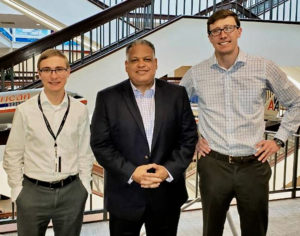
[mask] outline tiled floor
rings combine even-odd
[[[268,236],[300,236],[300,198],[296,199],[280,200],[270,202],[269,219],[269,223]],[[180,220],[178,232],[178,236],[197,236],[202,235],[202,212],[199,210],[192,210],[194,211],[183,212]],[[84,224],[83,226],[81,236],[97,236],[109,236],[108,226],[108,222],[98,222],[94,223]],[[239,228],[239,219],[235,205],[230,208],[230,214],[232,218],[239,235],[240,235]],[[224,232],[224,236],[231,236],[232,234],[228,222],[226,222]],[[46,236],[54,236],[52,229],[48,229]],[[16,236],[16,233],[4,234],[7,236]]]

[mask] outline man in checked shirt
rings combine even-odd
[[[219,10],[209,17],[207,24],[208,37],[215,50],[214,56],[193,67],[187,72],[182,80],[181,85],[185,86],[189,96],[198,95],[199,117],[199,128],[201,136],[196,147],[202,157],[199,161],[200,189],[203,207],[203,216],[204,222],[203,235],[217,236],[222,234],[227,211],[234,196],[236,200],[240,217],[242,235],[257,236],[266,235],[268,222],[268,183],[272,172],[266,159],[283,147],[289,135],[296,131],[300,124],[300,92],[287,78],[285,74],[272,62],[259,57],[250,56],[238,48],[238,39],[241,35],[242,31],[239,20],[236,14],[228,10]],[[264,110],[265,94],[267,89],[272,90],[287,109],[280,127],[273,140],[262,140],[265,128],[264,117]]]

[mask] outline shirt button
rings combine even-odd
[[[149,158],[148,155],[145,155],[145,159],[148,159]]]

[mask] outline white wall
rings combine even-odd
[[[177,68],[184,65],[193,65],[211,56],[214,51],[208,40],[206,30],[206,20],[189,18],[184,18],[146,37],[149,40],[156,46],[156,55],[158,59],[158,63],[157,78],[174,71]],[[272,60],[282,66],[300,66],[300,25],[266,23],[246,22],[242,21],[243,32],[239,42],[241,48],[248,53],[265,57]],[[124,68],[125,54],[124,48],[82,69],[71,74],[67,87],[68,90],[76,92],[84,96],[88,99],[88,108],[91,114],[93,112],[96,95],[98,91],[102,89],[117,83],[127,78]]]
[[[73,0],[69,1],[53,0],[38,0],[40,1],[34,0],[22,0],[24,2],[49,16],[66,25],[71,25],[100,12],[102,10],[93,4],[86,0]]]

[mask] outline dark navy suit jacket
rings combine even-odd
[[[161,80],[156,79],[155,92],[155,120],[151,151],[149,149],[141,115],[138,108],[129,79],[116,85],[103,90],[98,93],[91,126],[91,146],[97,160],[105,169],[106,173],[105,192],[105,203],[109,211],[117,216],[129,220],[139,219],[144,212],[146,204],[151,206],[152,210],[165,211],[169,207],[180,207],[187,199],[187,193],[185,184],[184,173],[192,159],[198,137],[196,125],[185,88],[180,86],[171,84]],[[165,181],[157,188],[153,189],[145,189],[135,182],[128,184],[130,178],[136,167],[150,163],[154,163],[165,166],[175,180],[169,183]]]

